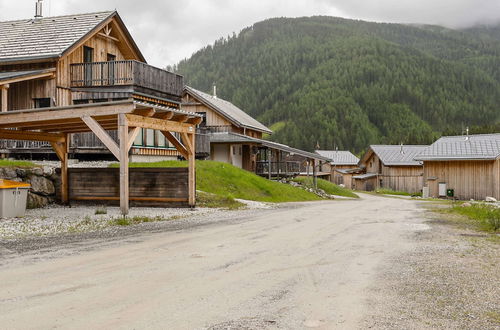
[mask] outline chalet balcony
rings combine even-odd
[[[160,98],[180,102],[183,88],[183,77],[165,70],[151,66],[145,63],[133,60],[120,61],[81,63],[71,64],[70,71],[70,81],[71,87],[74,92],[74,99],[78,100],[93,99],[125,98],[134,95],[140,95],[144,97],[150,96],[154,98]]]
[[[276,178],[283,177],[292,177],[297,176],[300,172],[300,163],[296,161],[292,161],[270,162],[265,160],[261,161],[257,161],[256,166],[256,174],[261,176],[268,177],[268,176]]]

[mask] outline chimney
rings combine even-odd
[[[42,9],[43,1],[44,0],[37,0],[36,5],[35,19],[38,19],[43,17]]]
[[[404,154],[403,143],[401,143],[400,146],[400,153],[403,154]]]
[[[468,141],[469,139],[469,127],[466,127],[466,134],[465,141]]]
[[[216,98],[217,98],[217,88],[215,83],[214,82],[213,89],[213,97]]]

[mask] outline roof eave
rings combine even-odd
[[[37,63],[49,61],[51,62],[55,62],[60,56],[60,54],[48,54],[50,55],[33,56],[29,56],[10,58],[6,58],[0,59],[0,63],[3,65],[15,64],[32,63]]]

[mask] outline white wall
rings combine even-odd
[[[212,160],[217,161],[229,163],[230,162],[229,153],[229,145],[225,144],[213,144],[213,151],[211,156]]]

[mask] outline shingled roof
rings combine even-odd
[[[188,86],[185,86],[184,90],[204,104],[239,127],[249,128],[255,130],[270,134],[273,132],[264,125],[230,102],[200,91]]]
[[[329,158],[332,165],[357,165],[359,161],[359,158],[357,157],[349,151],[327,150],[316,150],[315,152],[322,156]]]
[[[463,136],[450,136],[442,137],[435,142],[430,146],[424,149],[420,154],[416,156],[416,159],[421,160],[494,160],[500,158],[500,133],[496,134],[486,134]]]
[[[49,17],[0,22],[0,62],[25,61],[37,59],[45,59],[58,58],[67,50],[91,32],[99,28],[101,24],[111,17],[115,16],[124,27],[123,23],[116,11],[106,11],[93,13],[73,15]],[[143,57],[136,45],[133,45],[140,57]],[[128,34],[125,28],[125,33]]]
[[[421,153],[424,149],[428,147],[423,145],[371,145],[369,150],[362,158],[361,162],[364,162],[371,156],[372,152],[376,154],[385,166],[419,166],[423,163],[414,159],[417,155]]]

